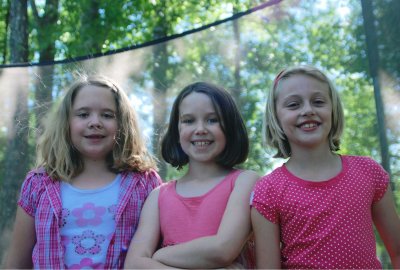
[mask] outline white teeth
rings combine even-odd
[[[315,123],[308,123],[303,125],[301,125],[305,128],[312,128],[317,126],[317,124]]]
[[[205,146],[210,144],[210,142],[206,141],[208,142],[202,141],[197,141],[192,143],[196,146]]]

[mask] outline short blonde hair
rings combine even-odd
[[[49,176],[56,180],[61,180],[68,181],[83,171],[83,161],[79,153],[73,145],[70,135],[69,118],[74,100],[79,90],[88,85],[92,85],[107,88],[112,92],[116,102],[117,112],[118,131],[115,144],[113,150],[107,158],[107,162],[110,170],[116,172],[121,172],[125,170],[140,171],[145,171],[157,168],[154,159],[148,152],[139,130],[138,122],[136,113],[123,89],[110,79],[101,75],[89,76],[82,75],[81,78],[72,84],[61,101],[56,107],[55,112],[49,112],[45,120],[43,134],[40,136],[37,147],[37,158],[36,163],[37,167],[44,167]]]
[[[308,76],[327,84],[329,88],[329,93],[332,104],[332,126],[328,138],[331,151],[336,151],[340,149],[340,140],[344,127],[344,116],[342,104],[338,93],[335,87],[329,78],[321,71],[315,67],[307,65],[300,65],[287,68],[278,73],[276,77],[272,88],[269,93],[265,111],[263,128],[264,130],[264,140],[270,147],[274,148],[278,151],[273,157],[282,158],[286,158],[290,157],[291,153],[290,145],[278,120],[276,110],[276,102],[279,90],[280,90],[280,83],[284,80],[294,75],[300,74]]]

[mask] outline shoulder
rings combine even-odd
[[[139,174],[146,180],[155,179],[159,180],[161,179],[159,175],[156,170],[152,169],[149,169],[149,170],[142,172],[137,172],[137,174]]]
[[[342,157],[343,161],[348,163],[351,169],[357,169],[361,171],[368,172],[373,172],[377,170],[383,172],[384,170],[382,166],[376,161],[370,157],[368,156],[359,156],[345,155],[343,156]]]
[[[367,182],[372,183],[376,190],[380,192],[385,192],[389,183],[390,179],[389,173],[376,161],[370,157],[366,156],[342,156],[345,166],[348,166],[348,174],[352,176],[356,176],[362,183],[365,186]],[[354,180],[354,178],[351,179]]]
[[[174,187],[176,182],[178,181],[176,180],[171,180],[167,182],[161,184],[159,188],[162,189],[172,188]]]
[[[53,181],[47,174],[43,168],[38,168],[40,169],[35,169],[28,172],[24,181],[22,185],[18,205],[22,207],[29,215],[34,216],[39,202],[44,198],[50,198],[50,196],[45,195],[48,190],[52,190],[47,194],[54,196],[56,196],[58,189],[58,181]]]
[[[235,188],[241,189],[252,188],[255,184],[260,178],[260,177],[255,171],[249,170],[241,170],[238,175],[235,182]]]
[[[348,155],[341,155],[342,159],[350,163],[355,164],[378,164],[375,160],[368,156],[364,156]]]
[[[257,172],[250,170],[241,170],[240,173],[237,178],[237,181],[243,181],[250,182],[254,184],[259,178],[260,180],[260,176]]]
[[[29,173],[36,174],[44,174],[42,175],[46,174],[46,169],[45,171],[44,167],[38,167],[40,168],[35,168],[30,171]]]
[[[239,177],[256,178],[256,179],[260,178],[260,175],[256,172],[252,170],[240,170],[239,169],[240,173]]]
[[[281,166],[267,173],[263,176],[260,178],[259,183],[265,183],[273,181],[276,183],[280,181],[279,180],[285,179],[285,176],[287,176],[285,172],[284,165]]]
[[[159,175],[154,169],[147,170],[149,171],[144,172],[144,178],[146,181],[150,181],[152,182],[157,186],[161,185],[162,183],[161,177]]]
[[[168,197],[175,189],[175,186],[176,180],[170,180],[170,181],[163,183],[157,188],[159,191],[161,197],[163,194],[167,194]]]
[[[123,177],[124,180],[127,180],[137,182],[146,186],[146,185],[151,184],[156,184],[156,186],[159,186],[162,182],[160,177],[156,171],[152,169],[149,169],[151,170],[141,172],[135,171],[125,171],[121,173]]]
[[[43,167],[38,167],[40,168],[37,168],[30,170],[27,174],[26,178],[31,178],[35,177],[35,179],[47,177],[48,175],[46,171]]]
[[[149,195],[147,199],[147,200],[151,201],[154,200],[158,200],[159,194],[160,196],[160,191],[162,190],[162,186],[164,185],[161,185],[157,187],[152,190]]]
[[[35,187],[43,187],[50,184],[57,182],[49,177],[47,173],[44,168],[40,167],[40,168],[33,169],[27,173],[24,181],[23,185],[29,185]]]
[[[284,195],[286,189],[289,182],[287,177],[284,172],[282,166],[275,169],[269,173],[260,178],[255,185],[253,191],[251,203],[260,213],[265,210],[268,204],[268,209],[276,208],[279,202]],[[273,219],[267,218],[270,220],[276,220],[275,218]]]
[[[271,189],[280,189],[281,186],[285,186],[287,182],[288,178],[286,174],[284,173],[283,166],[281,166],[268,173],[260,178],[256,183],[254,188],[256,192],[261,190],[263,191]]]

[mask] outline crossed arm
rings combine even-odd
[[[131,243],[125,264],[125,268],[165,268],[169,267],[188,268],[212,268],[225,267],[231,265],[240,253],[250,234],[251,229],[249,199],[252,188],[259,176],[253,172],[247,171],[241,173],[236,181],[235,186],[231,194],[221,222],[220,226],[216,235],[203,237],[184,243],[156,250],[160,237],[160,227],[158,213],[158,189],[152,192],[147,200],[143,209],[138,229]]]
[[[142,269],[146,268],[151,269],[156,269],[171,268],[153,259],[152,257],[158,246],[160,238],[160,228],[159,215],[158,202],[159,188],[155,188],[150,194],[146,200],[140,215],[140,219],[137,231],[135,233],[130,245],[125,261],[124,268],[127,269]]]

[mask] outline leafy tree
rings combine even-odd
[[[373,1],[374,10],[374,14],[377,21],[377,32],[379,43],[379,49],[381,61],[381,67],[392,75],[399,79],[400,79],[400,49],[398,45],[400,42],[399,28],[398,27],[400,23],[400,2],[395,0],[391,0],[379,1]]]

